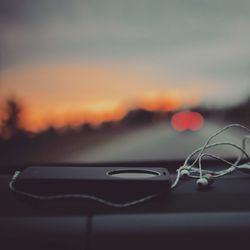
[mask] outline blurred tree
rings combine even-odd
[[[137,109],[129,111],[121,121],[121,123],[130,127],[135,126],[149,124],[153,122],[154,117],[155,113],[151,111],[149,111],[142,109]]]
[[[22,130],[20,126],[20,117],[22,110],[21,106],[17,101],[13,99],[9,99],[6,103],[5,119],[3,120],[2,129],[2,133],[3,137],[8,138],[13,137],[19,134]]]

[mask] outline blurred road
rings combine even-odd
[[[134,161],[155,160],[178,159],[184,159],[195,149],[203,145],[208,137],[222,128],[224,124],[219,125],[213,122],[206,122],[205,126],[199,132],[177,132],[167,124],[160,124],[130,132],[110,140],[106,143],[100,144],[87,151],[81,152],[77,152],[70,156],[71,157],[66,160],[92,162],[111,161]],[[237,129],[230,129],[217,138],[216,141],[228,141],[240,144],[243,133],[242,133]],[[228,146],[221,146],[208,152],[212,152],[223,157],[237,156],[238,151]]]

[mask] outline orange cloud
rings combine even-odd
[[[9,69],[2,72],[3,95],[6,97],[13,94],[21,99],[25,104],[25,112],[22,119],[23,127],[33,131],[40,130],[50,125],[59,127],[69,124],[77,125],[87,121],[97,124],[105,120],[118,120],[131,108],[138,106],[151,110],[173,110],[187,104],[187,97],[191,100],[199,99],[199,93],[192,87],[188,89],[173,87],[174,84],[169,80],[160,84],[158,77],[145,71],[139,71],[131,67],[120,65],[105,65],[86,63],[70,63],[68,64],[48,64],[28,65],[16,68]]]

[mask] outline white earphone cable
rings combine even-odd
[[[248,135],[245,136],[242,141],[242,147],[230,142],[220,142],[209,144],[213,138],[214,138],[226,130],[231,129],[229,128],[237,127],[247,131],[249,133],[250,133],[250,129],[242,125],[238,124],[233,124],[226,126],[220,130],[209,137],[203,146],[195,150],[189,155],[187,157],[183,165],[178,169],[177,170],[177,175],[172,187],[173,188],[177,185],[180,179],[181,175],[181,170],[186,169],[190,171],[192,172],[190,173],[199,173],[199,176],[189,175],[190,177],[197,178],[201,178],[205,172],[205,174],[207,173],[212,174],[214,178],[220,177],[227,174],[231,173],[236,170],[239,166],[238,165],[244,156],[246,157],[250,164],[250,159],[248,154],[246,151],[246,143],[249,138],[250,140],[250,136]],[[237,149],[241,152],[236,160],[233,164],[220,157],[212,155],[213,154],[204,153],[207,149],[215,147],[221,145],[228,145],[233,147]],[[225,170],[219,171],[219,172],[208,170],[206,170],[202,168],[202,159],[204,156],[208,156],[223,161],[231,166]],[[191,165],[187,164],[194,155],[198,154],[194,161],[193,161]],[[194,166],[198,161],[198,168],[194,167]]]

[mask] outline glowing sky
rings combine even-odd
[[[0,51],[1,58],[0,95],[3,99],[9,96],[17,96],[24,104],[26,112],[26,126],[32,129],[40,128],[49,123],[61,125],[66,122],[79,123],[84,119],[96,122],[106,119],[119,119],[129,108],[142,105],[150,109],[162,105],[167,98],[175,106],[200,102],[212,105],[227,105],[241,100],[250,94],[250,28],[250,1],[246,0],[174,0],[170,1],[162,0],[74,0],[70,1],[62,0],[0,0]]]

